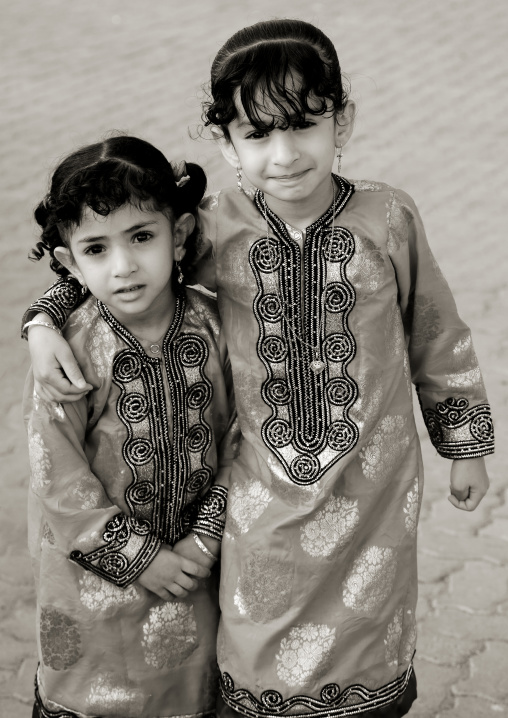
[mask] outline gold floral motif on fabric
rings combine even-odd
[[[50,453],[40,433],[35,430],[30,423],[28,431],[29,454],[31,473],[31,485],[34,492],[37,493],[45,488],[50,482],[48,475],[51,468]]]
[[[440,322],[440,317],[439,312],[435,303],[431,297],[423,295],[416,295],[414,298],[414,303],[408,307],[407,316],[409,322],[412,314],[411,335],[411,342],[414,347],[420,347],[436,339],[443,331]]]
[[[389,253],[391,254],[399,250],[408,240],[408,227],[412,225],[413,219],[413,215],[409,209],[401,200],[395,191],[391,191],[390,200],[387,206],[387,217],[388,231],[387,248]]]
[[[341,496],[337,497],[331,496],[321,510],[316,513],[313,519],[302,525],[300,532],[300,539],[303,550],[308,554],[315,557],[328,557],[343,550],[352,540],[356,532],[360,518],[358,507],[358,500],[351,500]]]
[[[156,668],[173,667],[183,662],[195,649],[197,645],[197,627],[194,615],[193,606],[184,602],[168,602],[150,609],[148,622],[143,625],[143,633],[144,637],[141,643],[144,650],[146,663]]]
[[[47,523],[44,523],[42,531],[41,548],[45,546],[55,546],[55,537],[50,527]]]
[[[83,510],[90,510],[109,505],[105,495],[104,491],[95,476],[88,471],[84,471],[81,476],[77,476],[71,493],[81,502],[80,508]]]
[[[381,606],[391,592],[397,568],[395,549],[387,547],[372,546],[363,550],[353,564],[344,582],[343,593],[343,600],[345,605],[355,612],[371,614]]]
[[[406,663],[412,660],[415,650],[417,635],[417,627],[415,613],[413,610],[408,609],[405,613],[405,617],[402,634],[401,641],[400,656],[401,662]]]
[[[401,356],[405,350],[404,332],[400,310],[396,295],[394,296],[387,314],[387,321],[385,329],[385,350],[387,355],[397,357]]]
[[[129,687],[129,681],[125,676],[117,677],[112,673],[106,673],[98,676],[91,684],[90,691],[87,701],[90,711],[97,715],[123,716],[121,718],[137,718],[142,710],[145,700],[141,689],[134,687]]]
[[[41,607],[40,616],[40,641],[43,664],[56,671],[66,670],[81,658],[81,639],[77,622],[64,613],[51,606]]]
[[[352,419],[358,427],[361,437],[365,437],[370,434],[376,424],[383,398],[383,390],[382,377],[381,373],[368,372],[362,373],[357,377],[357,382],[359,389],[358,399],[352,407],[350,413]]]
[[[401,607],[396,612],[392,621],[387,628],[386,638],[384,639],[385,651],[385,658],[388,665],[392,668],[397,667],[399,659],[399,651],[402,632],[402,624],[403,608]]]
[[[412,489],[407,493],[406,506],[403,508],[405,525],[406,530],[409,535],[414,537],[416,535],[417,529],[419,509],[419,491],[418,476],[414,480]]]
[[[370,441],[360,452],[362,463],[362,470],[366,478],[375,484],[383,484],[389,477],[391,473],[407,449],[410,440],[406,428],[406,418],[399,415],[387,416],[383,418]]]
[[[113,360],[115,353],[118,349],[118,343],[115,334],[105,321],[95,321],[89,333],[85,344],[85,348],[88,352],[98,375],[101,378],[105,378],[111,373]]]
[[[35,411],[39,412],[43,406],[49,418],[55,419],[62,422],[65,418],[65,413],[61,404],[56,402],[43,399],[34,389],[33,394],[33,406]]]
[[[264,512],[272,499],[270,492],[258,479],[244,484],[234,484],[229,492],[228,501],[228,529],[234,533],[239,534],[246,533],[254,523]]]
[[[120,588],[113,584],[90,572],[85,572],[79,581],[80,589],[80,599],[82,604],[91,611],[98,612],[104,612],[110,609],[126,605],[140,599],[140,593],[136,586],[132,584],[124,589]]]
[[[369,295],[377,290],[383,278],[384,262],[382,253],[372,240],[354,234],[355,244],[355,253],[346,268],[347,277],[354,287],[358,294]]]
[[[276,656],[278,678],[291,687],[299,686],[303,687],[316,680],[326,671],[335,642],[336,629],[323,624],[307,623],[290,629],[288,636],[281,640],[279,652]]]
[[[261,551],[254,551],[243,563],[234,598],[234,602],[241,615],[248,615],[255,623],[264,623],[283,615],[289,608],[292,592],[294,576],[294,566],[292,562],[286,562],[273,558]]]

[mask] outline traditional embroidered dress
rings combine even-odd
[[[215,576],[184,600],[164,601],[135,581],[165,543],[172,545],[191,531],[222,539],[230,467],[238,437],[235,427],[229,365],[214,301],[190,289],[177,297],[175,314],[158,356],[149,356],[140,344],[95,297],[89,297],[72,316],[64,331],[93,391],[81,401],[63,405],[47,402],[33,393],[33,377],[28,378],[25,404],[28,426],[31,469],[31,487],[29,505],[30,546],[36,577],[38,606],[39,668],[35,694],[42,716],[120,716],[124,717],[201,716],[214,711],[217,691],[216,640],[219,610]]]
[[[222,614],[218,643],[222,696],[227,705],[249,718],[285,716],[400,716],[407,712],[414,697],[413,655],[416,637],[416,531],[423,484],[421,453],[413,415],[411,380],[415,383],[430,436],[440,454],[449,458],[479,457],[493,452],[493,431],[486,396],[468,328],[457,315],[454,299],[429,249],[418,213],[410,197],[385,185],[336,179],[338,191],[334,205],[302,234],[289,227],[268,208],[260,191],[251,197],[228,189],[205,200],[201,214],[203,256],[196,279],[216,292],[232,366],[238,414],[243,436],[240,454],[233,464],[223,545],[220,597]],[[32,308],[48,310],[43,301]]]

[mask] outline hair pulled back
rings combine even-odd
[[[54,257],[54,248],[66,245],[66,233],[79,225],[87,208],[99,215],[105,216],[124,205],[129,204],[143,210],[164,212],[171,218],[177,218],[187,212],[194,213],[206,190],[206,175],[199,165],[182,163],[182,168],[174,168],[160,151],[148,142],[132,136],[117,136],[79,149],[68,156],[59,164],[53,173],[48,194],[34,211],[35,220],[42,229],[40,240],[33,249],[30,258],[38,261],[47,253],[51,257],[50,266],[57,273],[65,277],[70,272]],[[196,237],[195,232],[187,238],[185,246],[187,251],[181,263],[182,272],[192,264]],[[180,170],[187,177],[178,183]]]
[[[331,105],[337,113],[344,110],[348,96],[343,85],[339,60],[333,44],[323,32],[313,25],[303,21],[282,19],[260,22],[240,30],[231,37],[218,52],[212,64],[210,88],[211,99],[203,104],[203,119],[205,126],[214,125],[219,126],[228,138],[227,126],[236,117],[235,96],[237,92],[250,123],[258,130],[272,129],[276,126],[285,129],[295,123],[303,122],[305,114],[323,115]],[[266,123],[266,114],[272,114],[272,122]]]

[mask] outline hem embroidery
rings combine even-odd
[[[335,683],[326,684],[321,690],[319,698],[302,695],[293,696],[285,700],[280,692],[273,690],[265,690],[261,695],[259,700],[247,689],[235,689],[233,680],[228,673],[221,674],[220,686],[223,699],[230,708],[250,718],[264,718],[289,715],[329,718],[342,718],[361,714],[387,705],[398,699],[406,690],[413,672],[413,667],[412,663],[403,674],[381,688],[370,690],[359,684],[352,685],[341,691],[339,685]],[[359,699],[354,704],[350,701],[355,698]]]
[[[489,404],[481,404],[471,408],[467,399],[452,397],[436,404],[436,409],[427,409],[422,413],[433,445],[441,456],[451,459],[478,458],[493,453],[494,449],[494,433]]]

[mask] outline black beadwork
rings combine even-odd
[[[249,718],[273,718],[286,715],[304,715],[322,718],[342,718],[363,714],[389,704],[396,700],[405,692],[413,673],[412,663],[403,674],[381,688],[371,690],[359,684],[352,685],[341,691],[337,683],[326,684],[320,691],[320,698],[303,695],[292,696],[285,700],[280,692],[275,690],[265,690],[261,695],[259,700],[247,689],[235,689],[233,680],[228,673],[221,674],[221,692],[224,702],[232,709]]]
[[[160,358],[148,356],[137,340],[115,319],[106,306],[98,302],[101,316],[128,346],[114,357],[112,377],[121,392],[117,404],[117,413],[129,432],[122,448],[124,460],[131,470],[134,479],[124,494],[131,515],[118,514],[109,521],[103,534],[104,545],[86,554],[79,551],[72,551],[71,559],[116,585],[126,586],[138,577],[154,557],[162,542],[172,545],[188,532],[191,520],[201,511],[198,495],[206,492],[212,481],[212,470],[204,461],[212,440],[211,428],[204,419],[204,412],[212,399],[213,387],[203,371],[210,351],[203,337],[180,332],[184,316],[186,301],[184,292],[177,295],[173,322],[163,342],[164,363]],[[210,503],[203,511],[208,518],[210,535],[221,539],[223,526],[217,514],[211,511],[209,493],[205,497]],[[171,395],[173,426],[170,434],[164,391],[164,370]],[[190,499],[197,505],[188,508]]]
[[[450,397],[443,402],[438,402],[435,409],[425,409],[423,415],[432,443],[441,456],[452,459],[473,458],[484,456],[494,452],[494,433],[490,407],[486,404],[481,404],[471,408],[467,399]]]
[[[255,202],[260,212],[267,219],[267,228],[276,236],[262,237],[251,246],[249,261],[259,289],[253,307],[259,326],[258,354],[267,371],[267,378],[262,387],[262,398],[272,411],[271,416],[264,422],[261,433],[265,443],[280,459],[294,483],[304,485],[314,483],[337,461],[356,446],[359,431],[349,416],[349,410],[359,394],[357,385],[347,372],[347,366],[356,354],[356,343],[348,325],[348,317],[355,304],[355,291],[346,274],[346,266],[355,252],[355,241],[350,231],[342,227],[334,227],[334,207],[336,216],[352,196],[354,187],[341,178],[335,177],[338,189],[335,202],[324,215],[308,228],[303,253],[303,268],[299,248],[291,238],[283,221],[270,211],[260,190],[256,193]],[[325,370],[318,375],[309,367],[315,358],[312,348],[321,346],[321,360],[326,362]],[[325,312],[324,321],[320,321],[321,311]]]

